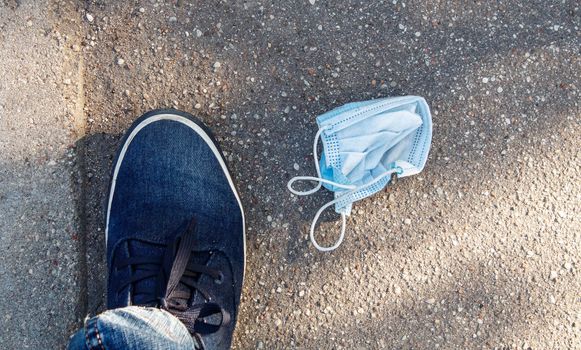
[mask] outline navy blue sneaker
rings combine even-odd
[[[114,162],[106,215],[106,235],[108,270],[108,309],[134,305],[158,307],[168,311],[181,320],[202,348],[230,349],[240,300],[245,264],[245,221],[241,203],[219,147],[206,127],[189,114],[174,110],[157,110],[145,114],[137,120],[126,133]]]

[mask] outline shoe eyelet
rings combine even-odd
[[[214,283],[220,285],[218,284],[222,284],[224,279],[224,276],[222,272],[220,272],[219,277],[216,279],[214,279]]]

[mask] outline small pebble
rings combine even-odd
[[[503,92],[503,88],[502,87],[498,87],[497,90],[498,93],[502,93]]]
[[[293,169],[297,171],[301,168],[300,167],[298,163],[294,163],[293,168],[295,168]]]
[[[117,59],[117,64],[121,66],[124,65],[125,62],[124,59],[120,58]]]
[[[558,273],[555,271],[551,271],[550,274],[549,278],[551,279],[549,280],[555,281],[558,277]]]
[[[139,12],[142,13],[146,12],[145,11],[145,10],[142,6],[140,9],[139,7]]]
[[[404,221],[404,224],[409,225],[411,224],[411,220],[408,218],[407,217]]]
[[[197,29],[195,31],[196,37],[198,37],[198,38],[202,36],[203,34],[203,32],[201,30]]]
[[[91,14],[87,13],[86,15],[86,19],[90,22],[93,22],[94,20],[94,16]]]
[[[196,109],[200,109],[201,108],[201,104],[200,103],[196,103],[194,107]]]
[[[216,70],[217,69],[221,67],[221,63],[217,61],[217,62],[214,63],[213,66]]]
[[[315,5],[316,1],[317,0],[309,0],[309,2],[311,5]]]

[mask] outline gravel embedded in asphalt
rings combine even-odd
[[[47,35],[53,39],[61,31],[83,57],[85,135],[76,142],[82,169],[84,227],[88,248],[88,312],[95,313],[104,308],[103,208],[111,159],[121,136],[134,119],[152,108],[174,107],[195,114],[213,129],[239,186],[248,221],[248,258],[245,286],[235,348],[367,349],[406,348],[479,348],[502,349],[577,348],[579,343],[579,323],[581,191],[579,77],[581,72],[579,3],[571,1],[444,2],[367,1],[239,2],[160,2],[152,0],[133,3],[112,1],[86,2],[73,9],[56,0],[50,10],[61,15]],[[399,95],[423,95],[432,108],[434,127],[432,150],[425,171],[354,205],[343,246],[331,254],[318,253],[308,242],[309,224],[317,209],[333,197],[326,191],[310,197],[295,197],[286,190],[286,182],[295,175],[314,175],[312,147],[317,115],[347,102]],[[318,232],[321,242],[332,243],[341,224],[333,213],[326,213]],[[65,26],[66,18],[80,18],[81,27]],[[62,75],[75,86],[78,77]]]

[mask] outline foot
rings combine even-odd
[[[245,227],[243,211],[240,200],[219,148],[206,127],[189,114],[174,110],[156,110],[146,114],[133,123],[124,138],[114,162],[107,209],[106,237],[108,269],[108,309],[132,305],[155,306],[168,311],[181,320],[198,343],[213,349],[228,349],[231,344],[243,282],[245,259]]]

